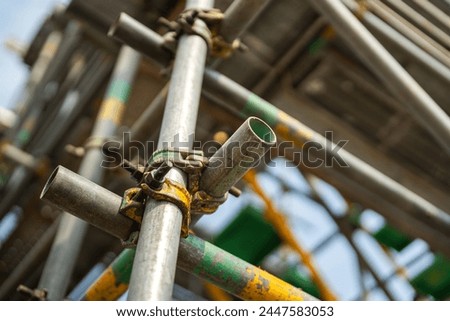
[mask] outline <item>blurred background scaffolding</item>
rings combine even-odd
[[[446,0],[337,0],[346,13],[360,20],[354,30],[370,31],[376,39],[366,39],[383,60],[398,63],[383,69],[352,33],[345,34],[345,23],[330,19],[328,1],[266,0],[216,0],[215,7],[226,13],[219,32],[240,38],[241,48],[219,57],[208,57],[206,65],[271,103],[306,126],[304,131],[311,141],[322,142],[319,134],[344,148],[335,148],[337,159],[316,145],[311,148],[290,128],[282,127],[283,117],[253,110],[251,103],[235,107],[236,99],[225,94],[217,95],[205,79],[195,133],[196,141],[223,143],[242,123],[242,113],[254,114],[267,122],[276,131],[279,145],[290,147],[270,150],[271,160],[249,172],[236,186],[243,191],[239,197],[231,196],[214,214],[204,215],[192,229],[195,235],[321,299],[354,300],[448,300],[450,296],[450,132],[448,115],[450,111],[450,2]],[[40,200],[41,191],[54,168],[61,165],[90,179],[121,196],[137,182],[121,167],[101,168],[102,155],[93,162],[84,160],[91,150],[101,151],[95,132],[101,127],[96,119],[106,99],[110,99],[119,54],[126,46],[106,33],[122,11],[163,36],[168,25],[157,18],[175,19],[186,3],[173,0],[96,0],[46,1],[26,0],[0,2],[0,40],[4,45],[0,50],[0,231],[0,300],[51,299],[92,299],[85,292],[122,252],[123,244],[116,238],[91,225],[74,232],[81,248],[68,255],[74,263],[58,292],[46,287],[45,275],[56,244],[55,235],[65,219],[56,207]],[[124,116],[108,115],[115,122],[110,134],[100,137],[100,142],[122,140],[130,131],[133,143],[125,145],[124,156],[137,168],[145,165],[159,134],[173,57],[164,47],[159,58],[152,57],[142,43],[143,57],[133,51],[136,74],[128,64],[129,83],[115,93],[123,106]],[[237,295],[177,268],[172,298],[178,300],[238,300]],[[120,271],[126,274],[115,291],[115,299],[126,297],[131,267]],[[413,77],[405,82],[412,93],[399,85],[405,71]],[[339,162],[340,157],[351,162],[348,167]],[[226,17],[234,17],[236,24],[229,24]],[[81,168],[92,165],[88,175]],[[295,146],[282,144],[294,140]],[[46,296],[38,290],[50,290]]]

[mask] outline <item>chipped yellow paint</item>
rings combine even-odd
[[[140,224],[142,223],[142,213],[143,205],[133,199],[140,193],[141,189],[137,187],[133,187],[126,190],[123,197],[120,212],[134,221]]]
[[[125,211],[125,215],[134,221],[140,224],[142,223],[142,217],[141,212],[140,212],[135,208],[130,208]]]
[[[125,107],[124,102],[116,98],[110,97],[105,100],[102,104],[98,115],[98,119],[104,120],[108,120],[112,121],[115,125],[120,125]]]
[[[111,267],[108,267],[101,276],[87,291],[85,297],[86,301],[113,301],[118,299],[128,288],[128,284],[121,283],[117,282],[116,278],[113,271]]]
[[[253,267],[247,267],[246,273],[250,280],[238,296],[246,300],[263,301],[302,301],[304,300],[302,291],[288,283],[283,281],[263,270]]]
[[[299,122],[283,111],[279,111],[278,116],[278,120],[277,124],[274,129],[277,134],[284,140],[289,141],[293,141],[295,145],[301,148],[304,144],[312,139],[315,133],[304,126],[302,126]]]

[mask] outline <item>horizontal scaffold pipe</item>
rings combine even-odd
[[[180,239],[177,264],[179,268],[213,283],[240,298],[246,300],[317,300],[310,295],[263,270],[244,261],[197,237],[190,235],[189,237]],[[63,210],[85,220],[86,222],[94,225],[115,236],[122,236],[129,232],[133,221],[123,216],[130,224],[116,224],[118,221],[117,212],[122,202],[122,198],[115,194],[69,170],[60,166],[51,176],[44,189],[41,198],[51,202]],[[124,250],[92,287],[87,292],[85,299],[94,300],[115,299],[125,292],[128,285],[134,253],[129,250]],[[60,197],[58,189],[62,184],[67,184],[63,192],[64,200]],[[85,214],[91,212],[94,207],[96,212],[103,213],[98,217]],[[92,195],[103,201],[97,202],[92,199]],[[82,187],[84,193],[79,192]],[[77,202],[76,206],[70,205]],[[66,178],[70,176],[70,182]]]

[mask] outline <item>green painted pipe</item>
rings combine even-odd
[[[179,268],[197,276],[214,284],[226,291],[244,300],[271,301],[292,301],[317,300],[317,299],[288,283],[253,265],[219,248],[212,244],[190,234],[189,237],[180,241],[179,254],[177,264]]]
[[[292,301],[313,300],[317,299],[288,283],[255,266],[248,263],[206,241],[190,234],[189,238],[180,240],[177,267],[189,273],[195,275],[216,285],[226,291],[244,300]],[[90,287],[86,292],[83,299],[88,301],[117,300],[128,288],[135,251],[135,249],[125,249]]]

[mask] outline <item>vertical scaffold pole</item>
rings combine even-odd
[[[127,46],[123,46],[120,52],[104,99],[95,123],[93,130],[86,147],[87,150],[79,169],[79,174],[99,184],[102,180],[104,172],[101,163],[104,157],[101,150],[101,144],[105,139],[113,136],[120,124],[130,92],[132,83],[138,68],[141,55],[136,51]],[[87,223],[74,217],[64,212],[48,258],[45,265],[38,287],[47,290],[49,300],[60,300],[64,298],[68,287],[70,279],[88,227]]]
[[[174,204],[169,202],[151,200],[147,205],[144,213],[131,276],[128,300],[144,301],[151,300],[169,300],[172,294],[180,236],[182,217],[180,209]],[[158,144],[158,149],[169,147],[185,147],[192,148],[206,58],[208,49],[205,40],[197,35],[182,35],[179,41],[165,108]],[[210,9],[214,4],[214,0],[189,0],[186,5],[186,9]],[[180,184],[186,184],[186,178],[183,172],[174,167],[166,176]],[[204,23],[198,19],[198,23]]]
[[[220,33],[226,41],[230,42],[234,40],[240,36],[255,20],[263,10],[270,2],[270,0],[234,0],[226,10],[224,19],[221,25]]]

